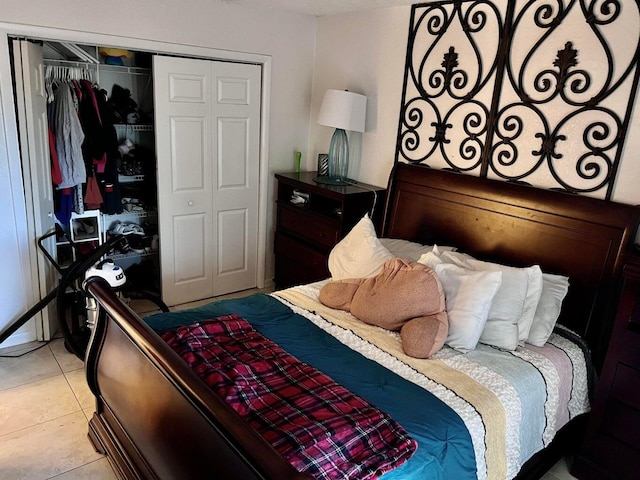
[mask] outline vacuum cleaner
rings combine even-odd
[[[78,285],[79,281],[94,276],[98,276],[106,280],[113,289],[118,290],[127,298],[142,298],[152,301],[163,313],[170,310],[160,298],[142,290],[136,290],[134,286],[128,285],[125,273],[122,268],[105,256],[116,247],[121,251],[126,251],[128,247],[126,235],[117,235],[87,254],[83,255],[78,254],[77,259],[66,268],[62,268],[44,247],[43,241],[54,235],[67,237],[64,231],[57,223],[56,228],[38,239],[38,247],[61,275],[58,285],[24,314],[0,332],[0,345],[53,300],[57,299],[57,315],[60,328],[64,338],[65,348],[83,360],[93,326],[97,320],[98,306],[94,299],[86,295]],[[78,252],[75,243],[66,237],[70,244]]]

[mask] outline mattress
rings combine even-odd
[[[159,333],[196,321],[234,313],[249,321],[256,330],[279,345],[292,355],[325,373],[334,380],[387,413],[418,442],[418,449],[408,462],[382,476],[384,480],[429,478],[438,479],[509,479],[515,476],[524,462],[551,442],[557,431],[572,418],[588,411],[588,365],[581,342],[568,331],[558,330],[544,347],[525,346],[509,353],[483,344],[465,355],[446,347],[429,360],[421,360],[403,355],[398,334],[362,323],[350,314],[325,307],[316,299],[323,282],[277,291],[270,295],[257,294],[240,299],[224,300],[182,312],[155,314],[144,319]]]

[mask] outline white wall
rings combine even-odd
[[[315,43],[315,18],[310,16],[244,7],[240,5],[217,0],[190,0],[186,2],[170,0],[115,0],[108,2],[88,0],[4,0],[0,13],[0,22],[34,25],[152,40],[241,52],[270,55],[273,59],[271,103],[271,120],[274,127],[270,133],[270,153],[273,169],[293,166],[293,152],[307,144],[308,112]]]
[[[333,129],[315,124],[324,92],[328,89],[347,89],[367,96],[366,130],[363,135],[350,133],[350,141],[353,152],[350,161],[349,176],[363,182],[386,187],[389,173],[393,164],[403,84],[403,77],[411,7],[397,7],[342,15],[318,17],[316,61],[313,88],[310,129],[310,157],[306,168],[315,169],[315,159],[318,153],[327,153]],[[361,151],[357,151],[361,139]]]
[[[105,34],[131,38],[133,47],[137,41],[158,41],[182,45],[271,56],[270,129],[268,135],[269,172],[293,170],[294,152],[300,150],[306,155],[315,42],[316,18],[311,16],[245,7],[220,0],[191,0],[187,2],[164,0],[113,0],[109,2],[88,0],[3,0],[0,12],[0,23],[11,26],[11,30],[55,29],[72,32],[73,39]],[[31,294],[18,299],[14,295],[11,309],[5,302],[5,294],[23,292],[24,288],[14,288],[24,276],[17,261],[6,264],[0,282],[0,328],[31,306]],[[27,250],[25,243],[35,240],[26,238],[24,203],[18,202],[9,218],[0,217],[3,224],[2,256],[11,255],[16,259]],[[0,171],[4,177],[0,192],[0,204],[9,205],[21,197],[18,150],[14,148],[0,152]],[[267,253],[265,279],[273,277],[273,191],[275,183],[270,174],[268,185],[267,237],[265,246]],[[5,72],[0,71],[0,91],[5,99],[10,87],[10,80]],[[9,125],[6,131],[10,143],[18,140],[14,125]],[[6,188],[4,173],[13,171],[12,188]],[[0,140],[0,151],[5,147]]]
[[[382,186],[386,185],[387,176],[393,164],[403,84],[405,58],[411,7],[399,7],[360,13],[319,17],[317,31],[316,71],[314,76],[310,130],[310,150],[314,154],[327,152],[332,129],[317,125],[315,122],[325,89],[331,88],[352,90],[368,96],[367,131],[362,137],[361,158],[359,164],[356,158],[351,161],[349,175],[357,180]],[[640,174],[640,109],[637,104],[640,99],[636,99],[636,103],[628,134],[612,199],[620,203],[640,204],[640,191],[637,187]]]

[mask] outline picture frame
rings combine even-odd
[[[317,174],[319,177],[323,177],[328,175],[328,154],[324,153],[322,154],[318,154],[317,165]]]

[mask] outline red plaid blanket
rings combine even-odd
[[[229,315],[215,319],[196,323],[163,334],[163,339],[224,399],[285,458],[299,471],[324,479],[373,479],[400,465],[410,458],[418,446],[402,427],[385,414],[314,368],[298,360],[256,331],[247,321],[236,315]]]

